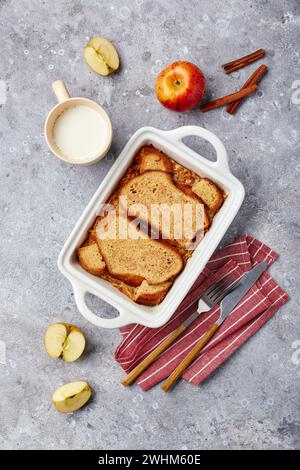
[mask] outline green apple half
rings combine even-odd
[[[60,387],[53,393],[52,397],[52,401],[55,407],[59,412],[64,413],[71,413],[79,409],[87,403],[91,396],[91,391],[90,387],[87,382],[83,381],[77,381],[68,383]]]
[[[96,36],[92,38],[84,49],[83,55],[85,60],[92,70],[101,75],[105,76],[110,74],[116,71],[119,67],[119,57],[117,52],[115,48],[110,41],[103,37],[99,36]]]
[[[51,358],[60,358],[67,362],[73,362],[81,356],[85,348],[85,338],[82,331],[74,325],[65,323],[56,323],[48,327],[45,333],[44,342],[46,351]]]

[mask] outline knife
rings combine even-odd
[[[193,348],[166,380],[161,387],[163,391],[167,392],[177,381],[182,375],[187,368],[195,359],[203,348],[215,333],[220,326],[237,305],[240,301],[251,288],[259,278],[263,272],[269,265],[265,262],[261,262],[244,275],[238,284],[222,301],[220,305],[220,316],[218,319]]]

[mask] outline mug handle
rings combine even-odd
[[[70,95],[63,81],[61,80],[57,80],[52,83],[52,87],[54,94],[55,94],[58,101],[60,103],[70,98]]]
[[[73,288],[75,300],[79,311],[88,321],[95,325],[99,327],[106,328],[118,328],[132,323],[136,323],[136,321],[129,311],[121,309],[119,309],[119,316],[112,318],[104,318],[99,316],[92,312],[86,304],[85,299],[86,294],[90,292],[82,286],[77,285],[73,284]]]
[[[230,172],[228,161],[227,152],[223,143],[215,134],[208,130],[199,126],[185,126],[169,131],[163,131],[169,137],[171,141],[176,141],[177,145],[179,145],[186,151],[192,152],[190,148],[182,142],[182,138],[190,136],[195,136],[200,137],[208,141],[214,148],[216,152],[217,157],[217,161],[210,161],[198,154],[197,153],[197,158],[203,160],[207,166],[207,164],[226,173]]]

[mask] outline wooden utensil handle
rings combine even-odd
[[[218,324],[214,323],[211,328],[207,332],[201,339],[187,355],[183,360],[166,380],[161,387],[163,391],[167,392],[176,382],[182,375],[187,368],[194,360],[198,354],[213,335],[218,328]]]
[[[184,325],[182,324],[175,330],[157,347],[140,363],[120,382],[125,386],[127,386],[133,383],[142,372],[147,369],[154,360],[172,344],[175,342],[175,341],[183,332],[186,329]]]

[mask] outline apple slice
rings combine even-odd
[[[51,358],[61,358],[67,362],[73,362],[81,356],[85,347],[85,338],[81,330],[74,325],[63,323],[56,323],[48,327],[45,333],[44,343],[46,351]]]
[[[105,76],[111,74],[119,68],[119,57],[117,52],[115,48],[110,41],[103,37],[99,36],[96,36],[92,38],[84,49],[84,56],[85,60],[92,70],[101,75]]]
[[[92,48],[88,46],[84,49],[84,57],[87,63],[93,71],[97,73],[98,74],[105,76],[110,74],[110,70],[108,66],[105,62],[103,58]]]
[[[59,412],[64,413],[71,413],[79,409],[84,405],[85,405],[90,398],[92,393],[90,387],[87,382],[83,381],[77,381],[68,383],[60,387],[53,393],[52,397],[52,401],[55,407]]]
[[[48,354],[52,358],[57,358],[61,357],[63,349],[63,345],[66,339],[68,332],[67,326],[62,323],[58,323],[48,327],[45,333],[44,340],[45,348]]]

